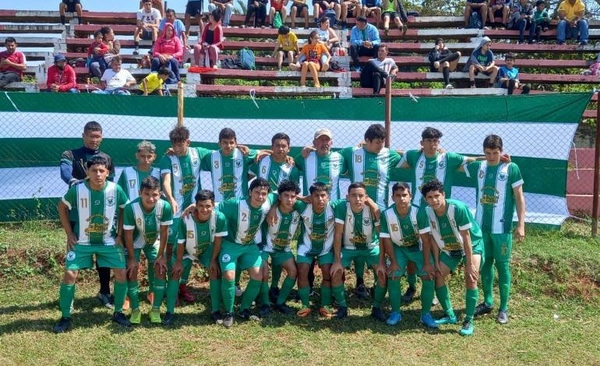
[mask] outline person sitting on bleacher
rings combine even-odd
[[[530,89],[529,85],[525,84],[521,84],[518,78],[519,76],[519,71],[514,65],[515,60],[516,56],[512,53],[505,54],[505,65],[499,68],[498,77],[499,86],[502,88],[508,89],[508,95],[512,95],[515,89],[521,89],[523,94],[529,94]]]
[[[451,52],[446,46],[442,38],[437,38],[434,48],[429,52],[428,57],[430,64],[430,72],[442,72],[444,80],[445,89],[451,89],[455,88],[450,84],[449,77],[450,72],[455,71],[458,63],[461,56],[461,52]]]
[[[111,69],[106,69],[101,78],[101,90],[94,90],[93,93],[104,94],[113,94],[128,95],[130,94],[127,88],[136,84],[136,80],[135,79],[128,70],[122,69],[122,62],[121,57],[118,55],[113,58],[111,65]]]
[[[166,24],[169,23],[174,27],[175,34],[180,40],[184,48],[188,46],[188,38],[185,30],[185,26],[183,22],[176,18],[176,14],[174,9],[167,9],[165,18],[162,19],[159,26],[159,35],[163,32]]]
[[[164,96],[163,85],[165,81],[169,79],[171,73],[169,69],[163,66],[158,72],[152,72],[143,79],[141,85],[140,83],[139,89],[143,94],[145,96],[151,95],[155,95]]]
[[[512,6],[512,12],[509,21],[509,28],[515,30],[519,30],[519,38],[518,40],[519,44],[524,43],[524,33],[527,28],[529,28],[529,32],[528,43],[530,44],[534,42],[536,24],[533,18],[533,6],[526,0],[515,0]]]
[[[310,70],[314,83],[314,87],[320,87],[320,84],[318,76],[318,71],[327,71],[329,68],[329,63],[331,56],[325,46],[319,42],[319,38],[316,30],[313,30],[309,35],[309,43],[304,46],[300,52],[298,63],[290,65],[290,69],[296,70],[301,69],[300,87],[305,87],[306,77],[309,70]]]
[[[82,12],[82,6],[79,0],[62,0],[59,6],[60,17],[62,25],[66,25],[66,12],[76,12],[78,24],[81,24]]]
[[[17,44],[15,38],[11,37],[7,37],[5,40],[6,51],[0,52],[0,89],[3,89],[7,85],[13,82],[19,82],[22,80],[23,72],[27,67],[25,55],[21,52],[17,50]]]
[[[162,0],[152,0],[152,7],[160,12],[162,18],[163,16],[164,18],[165,14],[163,2]],[[143,1],[144,0],[140,1],[139,8],[142,8],[143,6]]]
[[[538,44],[541,40],[541,33],[548,31],[551,19],[546,8],[546,4],[544,0],[537,0],[536,4],[536,8],[533,16],[536,23],[536,28],[535,33]]]
[[[469,21],[472,13],[477,12],[481,20],[481,28],[486,30],[486,22],[487,18],[488,10],[487,0],[467,0],[465,7],[464,16],[465,28],[469,28]]]
[[[282,24],[285,24],[286,17],[287,15],[287,11],[286,6],[288,2],[288,0],[270,0],[270,9],[269,14],[270,24],[272,28],[276,28],[275,27],[273,23],[274,21],[274,17],[276,12],[280,14],[281,18]]]
[[[159,11],[152,7],[152,0],[143,0],[144,6],[137,13],[137,26],[134,35],[134,40],[135,48],[133,54],[138,56],[139,52],[139,42],[141,39],[146,40],[152,40],[152,46],[154,46],[158,36],[158,28],[162,18]]]
[[[177,83],[180,79],[179,68],[182,61],[183,51],[183,47],[179,38],[175,36],[174,28],[169,22],[165,26],[165,30],[152,49],[153,58],[151,62],[151,70],[156,72],[163,66],[167,66],[174,75],[174,79],[169,79],[169,83]]]
[[[490,87],[495,82],[498,72],[498,68],[495,64],[493,52],[491,50],[491,46],[492,40],[486,36],[482,38],[479,46],[474,50],[464,68],[469,72],[470,86],[471,88],[475,88],[475,76],[480,72],[486,75],[490,76],[489,81]]]
[[[561,2],[557,11],[560,19],[557,28],[557,41],[559,45],[565,44],[566,38],[572,38],[577,39],[579,33],[579,45],[587,45],[588,41],[589,31],[587,20],[584,18],[585,14],[585,5],[582,0],[565,0]]]
[[[510,8],[510,0],[491,0],[488,7],[488,11],[489,23],[491,24],[495,23],[495,17],[501,17],[502,26],[506,28],[508,27],[508,23]]]
[[[382,11],[383,9],[383,16],[382,14],[384,30],[386,37],[389,33],[389,25],[391,19],[401,32],[403,37],[406,34],[408,18],[406,13],[403,7],[401,0],[383,0]]]
[[[208,6],[208,10],[211,14],[214,10],[219,9],[222,15],[222,25],[225,27],[229,27],[233,11],[233,0],[210,0]]]
[[[108,65],[104,58],[104,57],[108,52],[108,47],[103,41],[103,33],[99,30],[94,32],[94,41],[90,45],[88,49],[87,56],[87,62],[89,70],[92,75],[96,77],[101,77],[104,72],[108,67]],[[91,65],[94,64],[94,67]]]
[[[250,19],[250,17],[254,17],[253,24],[254,27],[264,27],[266,22],[267,5],[269,0],[248,0],[247,5],[247,11],[244,22],[242,28],[246,27]]]
[[[198,43],[194,47],[194,56],[197,67],[198,66],[217,68],[218,57],[223,45],[223,32],[220,21],[221,21],[221,13],[220,9],[214,9],[209,15],[209,20],[204,29]]]
[[[315,22],[319,19],[325,16],[326,12],[331,12],[332,10],[335,17],[335,23],[340,22],[341,12],[341,6],[338,0],[312,0],[313,9],[313,13]],[[337,29],[337,23],[335,26]]]
[[[360,72],[361,70],[359,56],[367,56],[376,57],[378,54],[378,49],[381,42],[378,29],[375,26],[368,24],[366,16],[361,16],[357,18],[357,25],[352,28],[350,36],[350,55],[352,59],[354,70]]]
[[[387,45],[383,44],[379,46],[377,57],[370,60],[368,62],[362,70],[360,77],[360,84],[362,88],[373,87],[373,95],[378,95],[382,87],[386,85],[386,81],[389,76],[395,78],[398,71],[398,67],[393,59],[388,57],[388,50]]]
[[[309,18],[309,14],[308,9],[307,0],[293,0],[290,13],[291,21],[291,28],[296,28],[296,17],[303,17],[304,19],[305,29],[308,29]]]
[[[356,18],[362,14],[362,2],[359,0],[341,0],[341,16],[340,14],[341,21],[341,29],[347,29],[347,18],[352,17]]]
[[[378,28],[382,13],[382,4],[381,0],[362,0],[362,16],[366,18],[373,16],[376,20],[376,27]]]
[[[278,71],[282,71],[282,66],[284,58],[287,57],[291,68],[294,62],[296,54],[299,54],[298,39],[295,33],[290,31],[290,28],[284,25],[278,29],[278,35],[275,48],[273,52],[273,57],[277,57],[278,61]]]
[[[76,74],[73,68],[69,65],[67,63],[65,56],[61,54],[54,55],[54,64],[48,68],[47,79],[47,87],[46,91],[51,92],[66,92],[77,93],[79,92],[77,87]]]
[[[334,47],[339,47],[339,39],[336,32],[330,27],[330,22],[328,17],[322,17],[319,21],[319,26],[316,30],[319,38],[319,41],[325,45],[331,54],[334,54]]]

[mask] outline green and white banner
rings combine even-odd
[[[66,190],[66,184],[61,181],[58,167],[62,151],[81,146],[83,127],[86,122],[93,120],[100,122],[105,130],[101,149],[111,155],[119,168],[135,164],[136,144],[145,138],[157,144],[159,155],[169,146],[168,133],[177,123],[177,98],[91,95],[0,93],[0,221],[12,221],[56,216],[54,203]],[[592,94],[550,94],[523,96],[509,96],[393,98],[392,107],[391,147],[398,150],[420,149],[421,132],[427,126],[435,127],[444,133],[441,144],[444,150],[470,155],[483,155],[482,141],[490,133],[499,134],[504,139],[504,149],[520,167],[524,178],[527,203],[527,221],[558,226],[568,215],[566,200],[567,162],[572,141],[580,119]],[[185,100],[185,124],[191,131],[192,145],[217,149],[218,131],[227,126],[236,131],[238,142],[258,148],[269,147],[274,133],[285,132],[290,136],[296,154],[302,146],[311,145],[315,129],[326,127],[334,133],[334,149],[355,145],[363,139],[364,132],[371,123],[383,123],[385,106],[382,98],[309,100],[304,99],[276,100],[194,98]],[[453,190],[453,197],[475,206],[474,182],[458,172],[455,177],[457,188]],[[392,180],[408,180],[407,172],[399,170],[393,174]],[[203,188],[210,188],[210,180],[203,176]]]

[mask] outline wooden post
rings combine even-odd
[[[392,79],[389,75],[386,79],[385,100],[385,121],[386,137],[385,146],[389,148],[391,141],[391,95]]]
[[[595,148],[594,167],[594,180],[593,191],[592,224],[592,237],[596,237],[598,230],[598,207],[599,201],[600,179],[600,149],[599,145],[600,141],[600,93],[597,103],[596,130]]]
[[[177,126],[180,127],[184,125],[184,89],[182,81],[178,82],[178,90],[177,94],[178,98],[178,105]]]

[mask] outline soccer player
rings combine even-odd
[[[404,274],[408,261],[416,263],[422,280],[421,301],[421,323],[430,328],[439,328],[430,313],[434,296],[434,270],[429,241],[422,243],[419,236],[419,231],[417,223],[417,215],[419,207],[411,204],[412,197],[408,183],[400,182],[393,185],[392,190],[392,198],[395,203],[381,214],[380,239],[390,261],[388,272],[388,284],[389,298],[392,311],[386,322],[390,325],[395,325],[402,320],[400,309],[400,277]]]
[[[501,137],[497,135],[489,135],[484,139],[483,146],[486,160],[474,162],[467,166],[467,170],[477,182],[477,204],[475,217],[481,228],[483,236],[485,259],[481,272],[484,301],[476,307],[475,316],[490,313],[493,309],[494,262],[498,273],[498,284],[500,296],[500,305],[496,320],[501,324],[506,324],[508,320],[508,305],[511,283],[510,263],[512,250],[513,236],[518,242],[522,241],[525,235],[525,200],[523,192],[523,180],[518,166],[513,163],[501,163],[501,157],[503,153],[503,142]],[[518,222],[512,234],[512,227],[513,215],[515,211],[515,205]]]
[[[417,217],[420,236],[423,243],[431,242],[423,246],[431,248],[436,266],[436,294],[445,313],[444,317],[435,321],[439,324],[455,324],[457,320],[451,304],[448,288],[445,281],[446,276],[456,269],[460,263],[464,263],[466,294],[465,318],[459,333],[464,336],[472,335],[474,330],[473,318],[478,297],[478,290],[477,283],[484,250],[481,230],[467,206],[458,200],[446,199],[443,184],[437,180],[432,180],[422,185],[421,192],[427,203],[427,207],[421,207]],[[439,251],[433,246],[437,244]]]
[[[86,163],[88,181],[71,187],[58,204],[58,211],[61,223],[67,237],[67,249],[64,278],[60,287],[60,298],[59,303],[62,314],[61,320],[53,327],[54,333],[61,333],[67,331],[71,325],[71,305],[73,301],[78,270],[92,267],[94,254],[99,266],[113,269],[115,280],[114,286],[115,298],[113,321],[125,327],[131,327],[131,323],[122,312],[122,308],[127,291],[125,258],[122,246],[123,242],[122,233],[117,233],[115,227],[122,227],[123,209],[128,201],[124,191],[114,183],[107,180],[109,173],[109,161],[101,156],[93,156]],[[75,226],[71,225],[69,211],[75,212]],[[119,225],[115,225],[115,217],[118,217]]]
[[[333,293],[338,304],[337,319],[345,318],[348,313],[344,290],[343,275],[344,268],[349,267],[353,260],[358,257],[362,257],[373,270],[377,277],[377,283],[375,291],[371,316],[380,321],[386,321],[385,315],[381,309],[381,304],[387,291],[387,280],[384,256],[384,251],[380,250],[379,235],[379,223],[375,218],[379,210],[376,204],[367,205],[368,197],[364,183],[355,182],[350,184],[345,202],[341,202],[335,209],[335,232],[333,246],[334,260],[330,271],[332,279]]]
[[[123,225],[126,248],[127,265],[128,295],[132,311],[130,318],[131,324],[141,324],[141,314],[139,307],[138,265],[142,250],[148,261],[149,294],[148,299],[153,306],[150,315],[150,323],[160,323],[160,305],[164,297],[165,285],[164,277],[156,281],[156,298],[154,294],[154,268],[159,248],[165,248],[168,236],[169,227],[173,222],[173,214],[171,206],[168,202],[160,198],[160,180],[154,176],[149,175],[141,180],[138,197],[125,206]]]
[[[152,142],[143,140],[137,146],[136,158],[138,162],[137,165],[123,169],[117,183],[125,192],[130,200],[131,201],[138,198],[138,194],[141,190],[141,182],[148,176],[153,176],[160,180],[160,169],[152,167],[152,165],[156,159],[155,146]]]
[[[235,271],[238,266],[243,270],[247,269],[250,279],[242,297],[242,300],[238,316],[245,321],[251,318],[250,306],[260,291],[263,276],[261,270],[262,261],[258,245],[262,240],[261,226],[275,200],[275,196],[269,194],[270,185],[268,181],[262,178],[256,178],[250,185],[250,193],[249,197],[230,199],[219,204],[219,210],[226,216],[228,227],[228,233],[222,243],[220,254],[220,265],[222,273],[222,295],[226,313],[223,320],[223,325],[228,328],[233,325],[233,313],[235,290]]]
[[[220,310],[221,298],[221,282],[219,264],[219,256],[222,238],[228,234],[227,221],[224,214],[215,210],[215,194],[209,190],[201,190],[195,196],[195,209],[192,215],[185,216],[181,221],[179,229],[179,242],[176,261],[176,266],[183,266],[183,272],[189,273],[194,260],[198,260],[203,267],[208,270],[210,280],[209,285],[211,301],[211,315],[214,322],[218,324],[223,322]],[[174,308],[177,294],[176,290],[167,294],[168,315]],[[172,279],[173,286],[177,286],[178,279]]]

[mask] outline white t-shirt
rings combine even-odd
[[[119,88],[124,87],[128,81],[135,80],[129,71],[122,69],[118,72],[115,72],[111,69],[107,69],[103,74],[101,80],[106,83],[106,90],[113,90]]]
[[[157,24],[157,20],[159,20],[160,21],[162,17],[160,13],[157,9],[153,8],[150,12],[146,12],[144,8],[141,8],[137,13],[137,18],[138,22]]]
[[[385,71],[385,72],[390,73],[390,72],[395,65],[395,61],[391,58],[386,58],[382,61],[380,61],[376,58],[372,59],[372,60],[375,64],[377,66]]]

